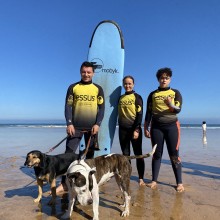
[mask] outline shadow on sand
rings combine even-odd
[[[192,171],[193,172],[185,171],[183,172],[190,175],[194,175],[204,177],[216,179],[220,179],[220,168],[218,167],[211,166],[207,165],[200,164],[188,162],[183,162],[182,164],[183,168],[191,169]],[[162,162],[162,163],[166,164],[171,165],[170,160],[163,159]]]
[[[43,188],[43,195],[42,199],[40,203],[34,203],[34,201],[33,202],[35,206],[36,207],[35,212],[39,218],[43,215],[53,216],[59,219],[65,212],[68,208],[68,204],[69,202],[68,197],[68,193],[60,194],[57,197],[56,201],[56,205],[52,206],[49,206],[48,203],[51,199],[51,195],[49,195],[50,188],[49,184],[45,182]],[[32,197],[31,200],[33,197],[33,200],[37,197],[38,193],[38,189],[34,172],[34,170],[26,167],[22,167],[20,168],[21,172],[30,177],[31,177],[31,180],[25,185],[19,188],[10,189],[4,191],[6,199],[7,198],[12,198],[17,196],[22,197]],[[100,191],[100,201],[99,206],[102,207],[115,210],[120,213],[121,213],[121,211],[119,207],[118,209],[119,204],[115,201],[104,198],[104,192]],[[78,205],[74,207],[74,212],[76,212],[84,218],[87,219],[92,219],[92,206],[86,206],[84,207],[80,205]],[[58,178],[57,182],[57,186],[58,185],[60,181]]]

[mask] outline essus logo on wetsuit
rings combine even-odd
[[[95,100],[95,96],[89,95],[76,95],[75,98],[76,101],[94,101]]]
[[[119,104],[123,106],[129,105],[133,105],[134,104],[134,100],[120,100],[120,103]]]

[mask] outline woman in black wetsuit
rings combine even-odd
[[[143,113],[143,102],[142,97],[133,90],[134,86],[134,78],[131,76],[125,76],[123,80],[123,85],[125,90],[125,94],[124,94],[119,98],[118,109],[119,136],[120,145],[123,155],[130,156],[130,143],[132,144],[134,155],[142,155],[142,130],[141,125]],[[139,178],[139,185],[145,185],[143,178],[145,169],[144,158],[140,159],[136,159],[136,164],[138,172]]]
[[[172,72],[170,68],[163,68],[158,70],[156,76],[159,83],[158,89],[150,93],[147,100],[147,106],[145,118],[144,133],[146,137],[151,138],[152,146],[158,144],[152,160],[152,182],[146,185],[152,189],[156,188],[161,162],[163,152],[164,142],[166,142],[168,153],[170,158],[176,181],[177,185],[177,192],[183,192],[184,188],[182,182],[182,166],[181,161],[179,156],[180,134],[180,125],[178,120],[177,115],[181,110],[182,102],[182,97],[179,91],[175,89],[170,88],[169,84],[171,83]]]

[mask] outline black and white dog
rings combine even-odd
[[[126,156],[118,154],[112,154],[100,156],[93,159],[82,160],[74,161],[69,167],[67,171],[67,175],[66,182],[68,187],[69,193],[69,203],[68,210],[62,217],[62,219],[70,218],[72,213],[74,204],[77,199],[80,204],[84,206],[86,205],[93,204],[93,220],[99,220],[99,213],[98,209],[99,203],[99,186],[107,182],[114,176],[119,187],[123,194],[124,200],[124,204],[121,206],[125,208],[121,215],[123,217],[129,216],[130,192],[130,179],[132,168],[129,160],[137,158],[146,158],[152,156],[155,151],[157,145],[155,145],[150,153],[144,155],[134,156]]]

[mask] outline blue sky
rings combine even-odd
[[[135,81],[135,89],[143,98],[145,106],[148,93],[157,88],[158,84],[155,74],[158,69],[165,66],[170,67],[173,71],[171,87],[178,89],[183,95],[183,107],[179,117],[181,122],[199,122],[205,120],[209,123],[220,123],[220,100],[219,96],[220,92],[219,84],[220,80],[220,0],[152,0],[99,0],[95,1],[85,0],[76,1],[72,0],[0,0],[0,120],[48,119],[53,120],[64,119],[64,102],[67,88],[71,83],[80,80],[79,68],[81,64],[87,57],[89,43],[94,29],[99,22],[105,20],[114,20],[120,27],[124,36],[125,52],[125,62],[124,75],[134,75]]]

